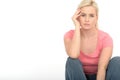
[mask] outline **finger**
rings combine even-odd
[[[79,17],[81,15],[81,11],[78,15]]]
[[[78,12],[78,13],[74,15],[79,16],[81,15],[81,12]]]
[[[80,8],[79,10],[78,8],[75,13],[72,17],[73,20],[78,18],[80,16],[81,12]]]
[[[81,13],[81,10],[80,9],[76,11],[75,14],[77,15]]]
[[[81,15],[81,11],[79,12],[77,12],[79,13],[75,15],[78,17]]]

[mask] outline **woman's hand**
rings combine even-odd
[[[81,28],[80,22],[78,18],[80,17],[81,12],[80,8],[79,10],[78,8],[72,17],[72,19],[76,28]]]

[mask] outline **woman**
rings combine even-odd
[[[107,33],[103,31],[98,29],[97,27],[98,13],[98,9],[97,4],[95,1],[89,0],[83,0],[78,7],[75,13],[72,18],[73,21],[75,25],[75,29],[73,30],[68,31],[64,36],[64,42],[66,51],[69,57],[68,58],[66,64],[66,80],[120,80],[120,70],[119,72],[120,64],[120,57],[115,57],[111,59],[113,47],[113,42],[111,36]]]

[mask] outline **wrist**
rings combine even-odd
[[[76,25],[75,28],[76,29],[80,29],[82,27],[80,25]]]

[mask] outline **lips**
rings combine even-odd
[[[85,25],[87,26],[91,25],[87,23],[83,25]]]

